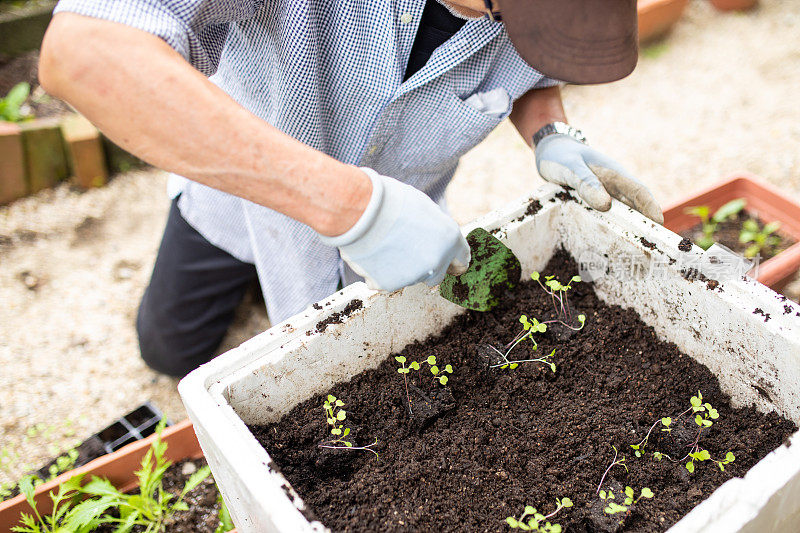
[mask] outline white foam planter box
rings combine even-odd
[[[310,308],[197,369],[181,381],[179,389],[202,448],[239,531],[246,533],[324,531],[326,526],[318,522],[309,523],[300,512],[305,505],[282,475],[271,467],[271,458],[244,425],[274,422],[299,403],[364,370],[377,367],[385,358],[412,342],[439,332],[462,310],[439,297],[436,291],[420,284],[392,294],[377,293],[358,282],[322,302],[322,309]],[[709,290],[704,282],[685,280],[677,268],[689,254],[676,249],[681,238],[616,202],[609,213],[598,213],[575,201],[563,201],[554,197],[561,189],[547,185],[532,196],[543,205],[536,214],[525,215],[532,198],[526,198],[491,213],[464,229],[480,226],[495,232],[520,258],[525,278],[535,269],[542,270],[558,246],[563,246],[577,258],[629,257],[636,261],[655,261],[661,268],[659,278],[610,275],[595,280],[595,291],[605,302],[635,309],[662,339],[669,340],[714,372],[736,406],[754,404],[762,411],[775,411],[800,424],[800,319],[796,305],[787,313],[780,296],[755,281],[737,276],[722,282],[719,289]],[[800,522],[800,436],[794,434],[790,445],[778,448],[753,467],[744,478],[730,479],[668,531],[675,533],[752,532],[756,533],[796,531]],[[315,325],[357,298],[364,307],[319,334]],[[771,317],[753,313],[757,308]]]

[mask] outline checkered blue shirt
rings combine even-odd
[[[369,167],[417,187],[439,202],[461,156],[487,136],[511,111],[486,114],[464,100],[472,95],[503,88],[512,101],[531,89],[551,86],[557,83],[528,66],[514,50],[501,23],[482,19],[468,21],[457,33],[435,51],[424,67],[403,83],[405,68],[426,0],[61,0],[55,12],[71,12],[127,24],[159,36],[242,106],[289,135],[345,163]],[[185,219],[209,241],[242,260],[256,265],[270,318],[275,323],[303,310],[306,306],[333,293],[346,274],[337,250],[322,245],[312,229],[275,211],[176,176],[170,182],[171,191],[182,193],[178,204]]]

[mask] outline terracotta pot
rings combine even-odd
[[[138,483],[134,472],[139,469],[141,460],[157,435],[153,435],[147,438],[130,444],[113,453],[100,457],[79,468],[63,473],[51,481],[41,484],[36,488],[35,501],[41,514],[48,513],[52,510],[52,502],[48,495],[50,491],[57,490],[58,485],[79,474],[93,475],[108,478],[114,486],[123,491],[134,489]],[[168,459],[174,462],[189,458],[194,459],[202,458],[203,454],[196,437],[191,423],[188,419],[163,430],[162,440],[168,444],[166,455]],[[0,531],[9,531],[11,527],[18,525],[21,513],[33,513],[23,495],[21,494],[0,504]]]
[[[8,203],[26,195],[28,190],[26,179],[25,157],[20,128],[17,124],[0,121],[0,205]]]
[[[644,42],[652,40],[665,35],[681,17],[688,3],[688,0],[638,0],[637,8],[638,12],[638,18],[639,38],[640,42]]]
[[[712,5],[717,9],[721,11],[739,11],[751,9],[758,3],[758,0],[710,0]]]
[[[729,201],[739,198],[745,198],[747,202],[745,210],[758,216],[765,223],[776,221],[781,223],[780,232],[793,238],[797,243],[758,266],[757,280],[777,291],[790,281],[800,268],[800,205],[788,199],[777,189],[763,182],[757,177],[751,174],[742,172],[734,175],[671,206],[664,211],[665,227],[677,233],[695,226],[699,221],[698,217],[684,213],[687,207],[706,205],[713,211]]]

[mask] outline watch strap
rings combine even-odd
[[[563,122],[556,121],[545,125],[534,134],[532,141],[535,148],[542,139],[550,135],[557,134],[562,134],[570,136],[582,143],[586,145],[587,141],[586,138],[581,131]]]

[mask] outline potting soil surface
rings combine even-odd
[[[743,223],[752,216],[744,212],[740,212],[733,218],[718,224],[717,229],[714,235],[715,241],[727,247],[737,253],[743,254],[751,243],[740,243],[739,238]],[[760,253],[762,262],[768,260],[797,242],[790,237],[782,233],[780,229],[772,234],[779,238],[779,242],[774,246],[765,247]],[[680,235],[695,242],[702,238],[702,224],[698,224],[693,227],[680,233]],[[756,219],[760,230],[764,228],[764,223],[756,217],[751,217]]]
[[[741,475],[787,439],[797,426],[774,413],[764,414],[751,407],[733,409],[712,373],[670,343],[660,341],[633,311],[602,304],[589,284],[577,283],[569,294],[573,309],[586,315],[585,329],[570,335],[567,329],[552,327],[538,336],[538,351],[526,339],[510,355],[517,359],[543,356],[555,349],[556,373],[542,363],[524,363],[515,369],[489,369],[478,355],[476,346],[490,344],[501,348],[520,332],[519,315],[550,319],[554,305],[538,284],[527,282],[490,313],[469,312],[456,318],[439,336],[407,347],[400,353],[413,362],[435,355],[439,369],[450,363],[454,370],[447,384],[456,404],[420,432],[409,416],[403,378],[393,357],[329,391],[345,402],[346,424],[352,431],[347,440],[360,447],[375,442],[379,460],[369,451],[320,449],[317,444],[329,437],[320,395],[298,405],[278,423],[250,428],[310,509],[306,514],[336,531],[507,531],[506,517],[519,516],[527,504],[546,514],[554,512],[556,499],[568,497],[575,503],[550,519],[570,531],[613,531],[622,519],[625,531],[665,531],[728,479]],[[656,429],[642,458],[637,459],[629,445],[641,441],[655,420],[685,412],[697,390],[719,411],[719,418],[701,435],[700,445],[718,459],[733,451],[736,460],[722,471],[711,461],[697,462],[693,475],[680,463],[653,460],[652,451],[673,449],[677,443]],[[642,500],[630,511],[608,520],[596,495],[601,478],[614,457],[614,445],[628,465],[612,467],[602,488],[632,486],[638,495],[641,488],[651,488],[655,498]],[[561,251],[544,270],[566,282],[575,272],[575,263]],[[426,363],[419,371],[408,374],[410,384],[430,394],[441,386],[434,382]],[[685,421],[695,431],[689,414],[673,424],[679,430]]]

